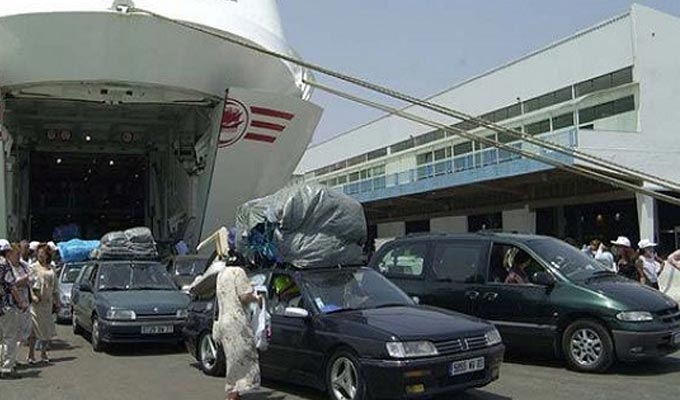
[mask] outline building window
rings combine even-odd
[[[634,96],[631,95],[623,98],[579,110],[579,123],[584,124],[596,120],[635,110],[635,103]]]
[[[572,91],[571,86],[569,86],[547,94],[528,100],[524,102],[524,112],[530,112],[564,102],[568,101],[572,99]]]
[[[338,176],[337,181],[338,185],[342,185],[347,183],[347,176],[348,175]]]
[[[550,132],[550,119],[539,121],[531,124],[525,125],[525,132],[530,135],[535,135],[546,132]]]
[[[422,153],[417,155],[416,157],[416,161],[417,165],[421,165],[431,163],[433,159],[433,155],[431,151],[426,153]]]
[[[455,156],[456,156],[473,152],[473,147],[472,142],[468,141],[468,142],[461,143],[453,146],[453,152]]]
[[[632,67],[627,67],[627,68],[607,74],[588,80],[579,83],[575,85],[576,96],[579,97],[590,93],[615,87],[630,83],[633,81],[632,72]]]
[[[442,160],[447,158],[451,158],[452,152],[452,148],[450,147],[444,147],[446,148],[441,148],[434,151],[434,160],[437,161]]]
[[[568,127],[574,125],[574,116],[572,112],[560,115],[552,118],[552,126],[553,130],[557,130]]]
[[[349,175],[349,182],[355,182],[359,180],[360,178],[360,172],[355,172],[350,174]]]
[[[437,130],[415,137],[415,146],[419,146],[422,145],[438,140],[445,138],[445,132],[441,130]]]
[[[349,167],[357,165],[363,163],[367,161],[367,154],[363,154],[358,156],[351,158],[347,160],[347,167]]]
[[[387,147],[383,147],[383,148],[372,151],[368,153],[367,154],[367,158],[369,161],[375,159],[386,156],[387,154]]]
[[[397,143],[391,146],[390,145],[391,153],[395,153],[404,151],[410,148],[414,147],[414,142],[413,138],[409,138],[409,139]]]

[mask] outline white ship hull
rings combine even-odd
[[[71,161],[69,174],[92,174],[86,163],[109,156],[112,169],[116,155],[138,155],[139,171],[117,171],[119,181],[111,181],[119,190],[131,190],[126,176],[144,175],[143,200],[126,218],[120,216],[129,206],[124,203],[108,214],[103,204],[99,224],[88,231],[91,235],[128,220],[150,226],[161,240],[175,241],[183,239],[192,246],[215,227],[232,222],[235,208],[244,201],[270,193],[286,184],[312,136],[322,110],[307,101],[308,91],[302,82],[305,71],[292,64],[254,52],[209,35],[144,14],[130,14],[111,10],[112,1],[84,0],[43,1],[25,0],[0,4],[0,94],[3,100],[0,113],[3,135],[0,175],[0,213],[9,217],[0,223],[0,236],[16,239],[27,237],[43,240],[53,225],[72,222],[88,226],[93,211],[82,211],[83,193],[98,190],[84,184],[46,168],[43,160],[53,157],[59,169]],[[191,2],[171,0],[135,0],[135,7],[243,39],[279,53],[293,54],[283,38],[274,1],[195,0]],[[73,192],[62,201],[46,200],[61,205],[50,209],[35,191],[35,182],[50,186],[56,178],[69,181],[55,189]],[[225,91],[229,91],[226,111],[234,113],[233,103],[242,106],[236,128],[224,129]],[[85,204],[98,204],[93,197],[86,197]],[[55,178],[42,178],[55,172]]]

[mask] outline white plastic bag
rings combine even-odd
[[[251,316],[250,323],[254,336],[257,351],[266,351],[268,347],[271,330],[271,317],[267,309],[266,300],[266,294],[263,298],[262,308],[254,302],[251,306]],[[256,287],[255,290],[260,293],[266,293],[266,288]]]

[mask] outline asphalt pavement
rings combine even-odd
[[[59,340],[55,341],[51,355],[52,365],[21,368],[22,379],[14,381],[0,381],[0,400],[59,400],[63,399],[130,400],[224,400],[223,378],[206,377],[199,371],[195,362],[183,349],[176,346],[115,346],[107,353],[94,353],[87,339],[72,334],[69,326],[58,326]],[[616,366],[610,373],[599,375],[574,373],[565,369],[559,361],[514,356],[503,364],[500,380],[480,390],[471,390],[454,398],[465,400],[547,399],[583,400],[590,399],[635,400],[650,399],[659,400],[680,398],[680,351],[671,356],[652,362]],[[255,400],[269,400],[326,399],[325,395],[316,391],[285,384],[267,382],[261,391],[243,398]],[[26,348],[21,349],[21,360],[25,359]]]

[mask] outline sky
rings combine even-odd
[[[411,95],[426,97],[442,91],[460,82],[612,17],[625,13],[634,2],[680,17],[680,0],[384,0],[279,0],[280,14],[289,44],[307,61],[386,86]],[[325,109],[313,141],[318,143],[380,117],[381,112],[332,96],[317,90],[311,100]],[[321,83],[344,89],[375,99],[386,100],[316,73],[315,78]],[[387,100],[390,105],[404,105]]]

